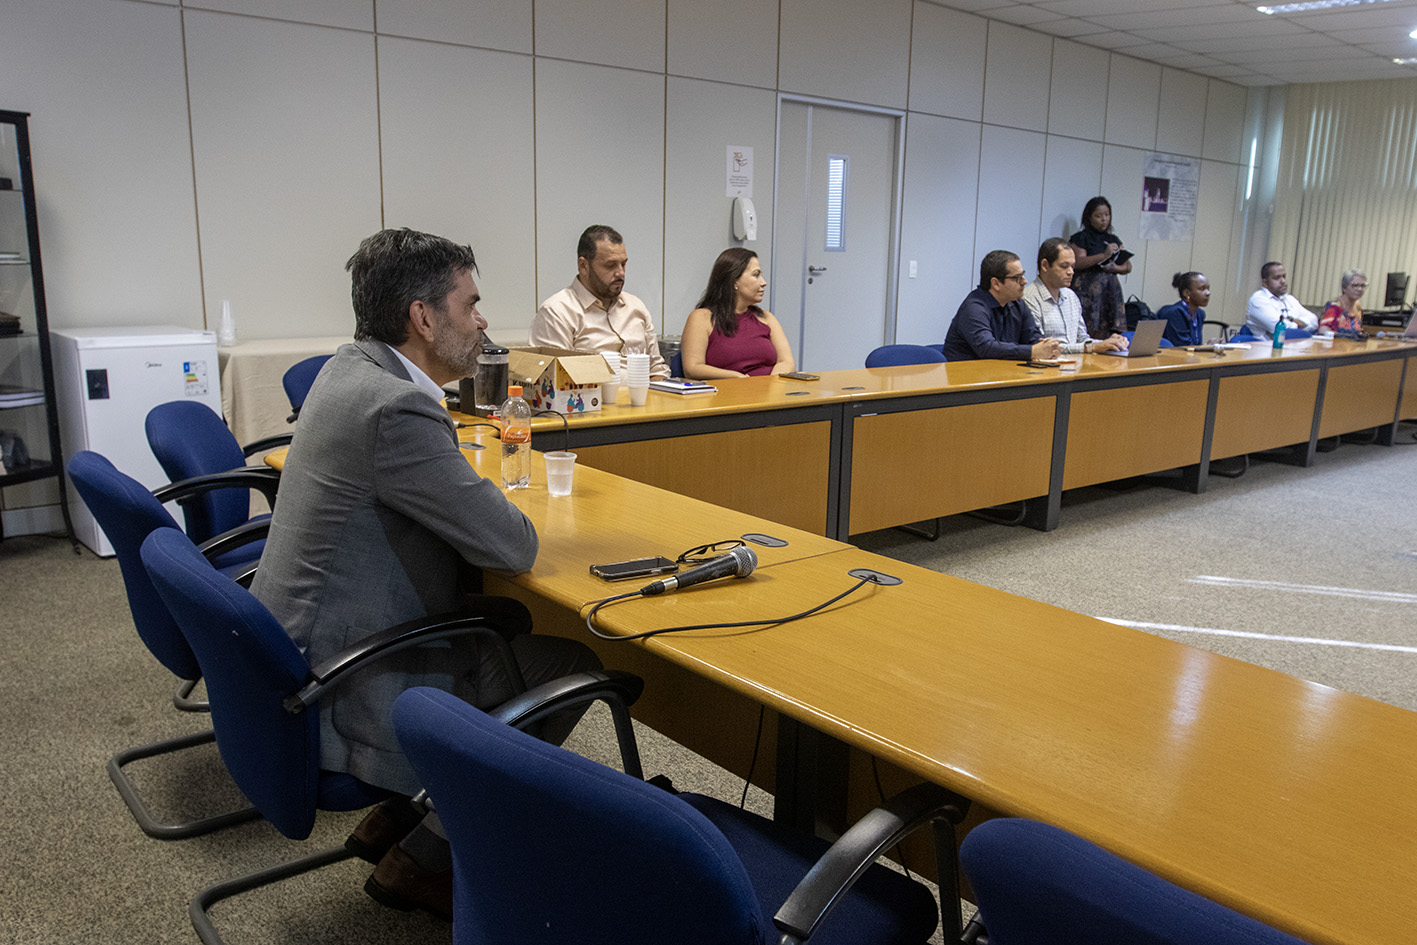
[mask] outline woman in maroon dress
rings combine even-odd
[[[730,248],[721,253],[715,262],[706,288],[695,310],[690,313],[682,334],[681,351],[684,373],[688,378],[707,379],[777,374],[795,370],[795,362],[785,335],[777,319],[768,311],[760,307],[766,285],[757,256],[745,248]]]

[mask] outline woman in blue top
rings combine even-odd
[[[1203,345],[1202,328],[1205,318],[1204,306],[1209,302],[1211,291],[1209,281],[1202,273],[1192,271],[1173,275],[1172,285],[1179,293],[1180,301],[1164,307],[1156,313],[1156,317],[1168,321],[1162,337],[1176,346]]]

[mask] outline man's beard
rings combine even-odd
[[[462,338],[454,331],[446,318],[440,318],[436,320],[433,348],[434,354],[450,373],[455,373],[459,377],[470,377],[475,375],[477,370],[477,359],[482,349],[482,335],[479,331],[477,340],[473,345],[467,346]]]

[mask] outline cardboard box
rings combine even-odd
[[[509,384],[521,384],[524,389],[523,396],[534,410],[552,410],[565,414],[600,411],[600,383],[613,379],[613,372],[599,353],[543,346],[509,348]]]

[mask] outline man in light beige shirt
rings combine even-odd
[[[660,353],[653,321],[644,303],[636,297],[623,291],[627,255],[621,235],[610,226],[594,225],[585,230],[578,243],[578,275],[567,288],[556,293],[541,304],[532,323],[530,342],[534,345],[613,353],[648,353],[651,359],[650,378],[669,377],[669,368]]]

